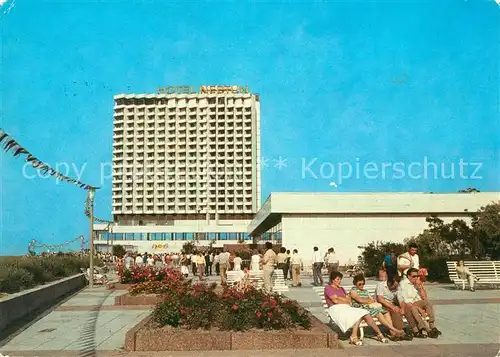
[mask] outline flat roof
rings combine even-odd
[[[467,212],[475,212],[483,206],[500,200],[500,192],[456,193],[390,192],[349,193],[325,192],[316,193],[312,192],[272,192],[248,227],[248,233],[255,235],[263,233],[280,222],[283,215],[290,214],[430,214],[463,214]]]

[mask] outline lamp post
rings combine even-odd
[[[93,188],[88,189],[89,212],[90,229],[89,250],[90,257],[89,268],[90,272],[89,273],[89,287],[93,289],[94,281],[94,245],[93,222],[94,218],[93,216],[94,200],[94,196],[95,192]]]

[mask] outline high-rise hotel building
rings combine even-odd
[[[115,224],[111,227],[97,226],[97,245],[120,244],[142,251],[152,252],[159,250],[177,251],[186,241],[215,241],[215,244],[248,240],[247,227],[254,215],[260,208],[261,183],[260,152],[260,104],[258,95],[248,93],[245,87],[227,86],[202,86],[197,94],[190,86],[162,88],[157,94],[118,94],[114,98],[112,199],[112,213]]]

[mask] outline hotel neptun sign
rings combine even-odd
[[[170,86],[162,87],[158,88],[157,93],[160,94],[248,94],[249,92],[248,86],[236,86],[238,85],[230,86],[210,86],[204,85],[199,87],[199,91],[196,92],[195,88],[191,86],[184,85],[182,86]]]

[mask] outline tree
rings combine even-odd
[[[112,250],[112,254],[118,258],[123,258],[123,257],[126,253],[126,252],[125,248],[121,245],[113,245]]]
[[[456,191],[459,193],[472,193],[479,192],[481,191],[475,188],[469,187],[468,188]]]
[[[192,242],[187,242],[183,245],[182,250],[185,254],[191,254],[195,253],[196,247],[196,245]]]
[[[475,235],[475,242],[478,247],[479,253],[488,257],[491,259],[495,260],[500,258],[500,202],[497,202],[480,208],[477,214],[473,215],[472,220],[472,228]]]

